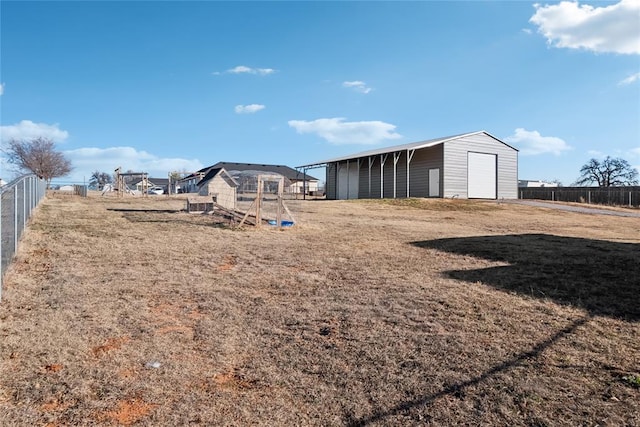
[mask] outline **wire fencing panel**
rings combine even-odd
[[[29,175],[19,178],[0,188],[0,301],[2,297],[2,281],[5,273],[10,264],[17,249],[19,240],[23,232],[29,218],[33,210],[44,197],[46,189],[46,182],[33,175]]]
[[[595,204],[618,206],[640,207],[640,186],[630,186],[626,187],[543,187],[519,188],[519,195],[520,199],[532,199]]]

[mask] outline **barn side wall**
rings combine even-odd
[[[337,182],[336,178],[337,170],[337,163],[329,163],[326,168],[326,180],[325,187],[326,199],[333,200],[337,199],[337,188],[336,186]]]
[[[395,183],[394,179],[394,152],[388,153],[384,162],[383,168],[380,167],[385,156],[377,155],[360,159],[360,166],[358,172],[358,198],[381,198],[381,194],[384,198],[393,198],[395,189],[395,198],[407,198],[407,152],[404,150],[396,153],[395,172]],[[410,197],[429,197],[429,168],[439,168],[442,176],[443,162],[443,151],[442,144],[434,147],[416,150],[409,166],[409,191]],[[331,163],[327,168],[327,199],[338,199],[338,184],[336,178],[336,167],[339,163]],[[357,158],[349,161],[349,169],[353,170],[357,164]],[[346,173],[346,160],[339,165],[342,171]],[[369,159],[371,159],[371,169],[369,173]],[[441,180],[441,189],[440,194],[442,194],[442,177]],[[384,189],[381,193],[381,184]]]
[[[497,198],[513,199],[517,198],[517,151],[511,147],[485,134],[477,134],[450,141],[444,142],[444,174],[441,181],[444,185],[442,193],[444,197],[453,197],[468,198],[468,185],[467,181],[468,171],[467,167],[468,157],[468,152],[484,153],[497,155]]]
[[[496,198],[517,199],[517,169],[518,165],[517,150],[486,134],[479,133],[439,144],[435,146],[416,150],[409,166],[409,197],[429,197],[429,169],[439,169],[439,197],[468,197],[468,170],[467,165],[469,152],[492,154],[497,155]],[[386,198],[394,198],[394,153],[389,151],[381,171],[381,161],[384,156],[379,155],[371,156],[372,166],[369,174],[369,157],[361,158],[359,170],[357,172],[357,198],[380,198],[382,185],[382,196]],[[395,188],[395,198],[407,198],[407,151],[401,150],[396,163]],[[337,163],[331,163],[327,165],[326,182],[326,199],[338,199]],[[349,161],[349,171],[357,166],[357,158]],[[346,160],[339,165],[346,169]]]
[[[436,146],[422,149],[416,150],[410,164],[410,197],[429,197],[429,169],[437,168],[440,169],[441,178],[440,181],[440,194],[442,194],[442,180],[443,158],[443,149],[442,144]]]
[[[359,185],[358,198],[363,199],[367,198],[371,198],[370,194],[369,183],[369,162],[368,158],[363,158],[359,170]]]

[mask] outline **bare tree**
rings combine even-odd
[[[109,184],[113,182],[113,179],[111,175],[105,172],[101,172],[97,170],[93,172],[89,181],[89,185],[98,189],[98,190],[102,190],[106,184]]]
[[[8,162],[14,165],[22,172],[29,171],[46,180],[48,188],[53,178],[64,176],[68,174],[72,169],[70,161],[60,152],[55,150],[54,141],[48,138],[39,137],[28,140],[21,140],[13,139],[9,141],[8,147],[5,151]]]
[[[583,165],[580,171],[581,175],[575,183],[575,185],[583,185],[595,183],[600,187],[623,186],[638,185],[638,171],[629,164],[626,160],[619,158],[612,158],[608,156],[602,161],[592,158],[587,164]]]

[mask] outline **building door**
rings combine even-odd
[[[337,163],[338,171],[338,180],[337,184],[338,194],[338,199],[342,200],[349,199],[358,199],[359,177],[358,161],[346,161],[348,162]]]
[[[440,168],[435,168],[433,169],[429,169],[429,197],[440,197]]]
[[[491,154],[468,152],[468,198],[491,199],[496,199],[497,187],[497,154]]]
[[[348,193],[349,188],[348,185],[349,171],[347,163],[343,163],[337,162],[336,166],[338,170],[337,179],[337,190],[338,188],[337,195],[338,195],[337,199],[341,200],[348,199],[349,194]]]

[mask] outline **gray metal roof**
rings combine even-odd
[[[218,168],[211,168],[206,174],[196,185],[200,187],[206,182],[214,178],[217,174],[222,174],[221,177],[231,186],[238,186],[238,182],[223,168],[222,167]]]
[[[299,166],[297,168],[302,168],[314,166],[319,166],[325,164],[342,161],[389,153],[407,150],[411,150],[425,148],[435,146],[443,143],[449,141],[477,134],[484,133],[493,138],[503,143],[505,143],[482,129],[481,131],[472,132],[422,141],[387,147],[365,151],[349,155],[334,158],[322,161]]]
[[[219,162],[215,164],[199,170],[198,172],[207,173],[209,170],[223,168],[230,174],[235,171],[252,171],[276,173],[282,175],[291,181],[301,181],[305,176],[302,172],[285,165],[256,164],[252,163]],[[306,181],[316,181],[319,179],[307,174],[306,177]]]

